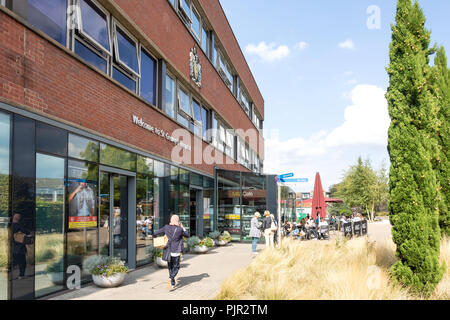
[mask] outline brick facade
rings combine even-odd
[[[181,126],[166,116],[158,109],[143,101],[140,97],[124,88],[108,76],[82,62],[75,54],[28,25],[8,9],[0,8],[0,97],[1,101],[78,127],[99,135],[170,160],[173,145],[165,139],[146,131],[132,123],[132,115],[142,117],[144,121],[171,133]],[[131,30],[136,37],[150,40],[156,48],[150,48],[156,57],[166,60],[167,68],[178,77],[187,82],[190,91],[195,92],[226,121],[235,129],[240,128],[244,129],[255,128],[219,75],[202,51],[198,49],[203,71],[203,86],[199,90],[189,78],[189,52],[196,42],[170,5],[167,0],[142,1],[138,0],[117,0],[115,1],[100,1],[121,22],[128,18],[128,23],[141,30],[143,34],[137,35]],[[241,52],[228,24],[218,1],[200,1],[220,38],[262,115],[264,103]],[[213,174],[214,165],[202,163],[188,166],[209,174]],[[244,167],[236,163],[231,165],[218,164],[223,169],[247,171]],[[264,143],[260,134],[259,150],[260,158],[264,158]],[[203,141],[203,149],[210,146]],[[194,159],[194,152],[191,152],[192,163]],[[258,150],[257,146],[251,146],[254,150]]]

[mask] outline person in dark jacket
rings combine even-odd
[[[263,220],[262,228],[264,231],[264,235],[266,242],[266,248],[270,247],[274,247],[274,231],[272,231],[271,227],[272,219],[270,216],[270,212],[266,210],[264,214],[265,218]]]
[[[183,237],[190,237],[186,230],[181,223],[178,215],[172,215],[169,225],[166,225],[162,228],[154,232],[154,237],[164,234],[167,236],[168,240],[167,247],[170,251],[170,258],[168,262],[169,278],[168,283],[168,287],[171,291],[176,284],[175,276],[176,277],[179,271],[180,267],[180,255],[184,252]]]

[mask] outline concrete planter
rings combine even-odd
[[[217,239],[216,244],[218,246],[225,246],[229,243],[227,241],[223,240],[218,241]]]
[[[204,253],[208,252],[208,247],[204,246],[196,246],[193,248],[193,252],[196,253]]]
[[[99,275],[92,275],[93,282],[98,286],[104,288],[110,288],[119,286],[124,280],[126,275],[126,273],[117,273],[113,275],[112,276],[106,277]]]
[[[163,260],[162,259],[161,257],[157,257],[156,259],[156,263],[158,267],[163,268],[167,268],[168,266],[168,262]]]

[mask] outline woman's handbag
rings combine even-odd
[[[168,240],[168,239],[166,235],[152,239],[154,240],[154,247],[159,249],[163,249],[167,246]]]
[[[169,244],[167,243],[163,250],[162,259],[164,261],[165,261],[169,262],[171,257],[171,253]],[[176,230],[175,228],[172,238],[173,239],[176,232]],[[167,238],[166,235],[165,237]]]
[[[270,227],[271,231],[275,232],[276,231],[277,231],[278,228],[273,220],[272,219],[271,225],[271,229]]]

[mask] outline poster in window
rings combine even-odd
[[[91,174],[90,170],[82,165],[76,166],[73,161],[69,166],[69,178],[67,182],[69,209],[69,229],[92,228],[97,227],[97,220],[98,222],[96,207],[97,181],[88,179]]]

